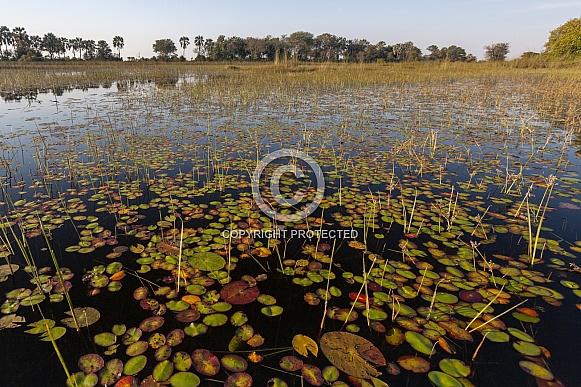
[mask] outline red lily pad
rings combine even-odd
[[[200,313],[198,310],[192,309],[187,309],[180,312],[176,315],[176,320],[183,323],[188,323],[193,322],[199,319],[200,317]]]
[[[301,370],[301,374],[304,379],[309,383],[314,386],[320,386],[324,384],[324,379],[323,379],[321,370],[317,367],[313,365],[308,364],[304,364]]]
[[[481,302],[483,299],[482,295],[476,291],[467,290],[463,290],[459,292],[459,296],[462,300],[467,302],[474,303]]]
[[[249,387],[253,385],[253,380],[251,376],[248,374],[243,372],[241,373],[237,373],[230,375],[227,379],[224,384],[224,387]]]
[[[297,371],[302,368],[303,364],[303,361],[295,356],[285,356],[280,360],[279,364],[282,369],[291,372]]]
[[[164,323],[164,318],[161,316],[153,316],[143,320],[140,324],[139,328],[144,332],[151,332],[161,327]]]
[[[220,296],[224,301],[234,305],[242,305],[250,303],[257,299],[260,293],[257,287],[251,287],[247,282],[241,281],[234,281],[224,286],[220,292]]]
[[[206,376],[213,376],[217,374],[220,370],[220,363],[219,359],[208,350],[204,349],[196,349],[192,354],[191,358],[195,369],[199,374]]]

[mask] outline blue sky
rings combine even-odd
[[[444,0],[440,1],[418,0],[399,1],[293,0],[284,2],[273,0],[228,1],[224,0],[205,1],[147,0],[25,0],[21,1],[3,1],[0,13],[0,25],[25,27],[29,34],[42,35],[48,31],[69,38],[79,36],[85,39],[105,39],[111,44],[113,35],[120,35],[126,40],[122,56],[153,56],[152,45],[156,39],[171,38],[177,43],[180,36],[188,36],[192,42],[196,34],[215,39],[219,35],[247,37],[279,36],[301,30],[308,31],[316,35],[326,32],[352,39],[364,38],[373,43],[382,40],[390,44],[412,40],[425,54],[427,46],[434,44],[440,47],[455,44],[482,59],[485,45],[497,42],[511,42],[510,57],[517,57],[525,51],[541,51],[550,31],[572,18],[581,17],[581,0]],[[191,44],[185,56],[194,56]]]

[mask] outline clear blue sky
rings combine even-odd
[[[412,0],[404,1],[378,0],[366,1],[344,0],[292,0],[284,2],[273,0],[228,1],[224,0],[205,1],[167,0],[31,0],[11,1],[3,0],[0,9],[0,25],[25,27],[29,34],[42,35],[48,31],[68,38],[79,37],[96,40],[105,39],[111,44],[113,35],[121,35],[126,40],[122,56],[153,56],[152,45],[157,38],[172,38],[178,46],[179,36],[188,36],[192,42],[196,34],[215,39],[219,35],[247,37],[278,36],[300,30],[308,31],[316,35],[326,32],[352,39],[364,38],[373,43],[382,40],[389,44],[412,41],[426,54],[426,47],[432,44],[439,46],[460,45],[481,59],[483,55],[483,46],[497,42],[511,42],[510,57],[517,57],[525,51],[541,51],[550,31],[570,19],[581,16],[581,0]],[[193,45],[189,46],[186,56],[191,58]]]

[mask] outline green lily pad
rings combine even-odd
[[[541,349],[536,345],[532,343],[525,341],[519,341],[515,343],[513,343],[513,345],[514,349],[518,351],[520,353],[526,356],[537,356],[541,354]]]
[[[178,371],[183,371],[181,372],[187,371],[191,368],[192,364],[192,361],[190,355],[185,352],[181,351],[180,352],[176,352],[173,357],[172,361],[174,364],[174,368]]]
[[[89,326],[93,324],[99,320],[101,316],[98,310],[94,308],[90,307],[78,307],[73,309],[74,314],[76,318],[78,325],[81,328]],[[73,317],[69,317],[61,320],[61,322],[70,328],[77,328]],[[66,311],[65,314],[72,316],[71,311]]]
[[[163,382],[169,379],[173,372],[173,364],[172,362],[168,360],[164,360],[155,366],[152,374],[153,378],[156,382]]]
[[[435,386],[440,387],[463,387],[463,384],[455,378],[445,373],[438,371],[432,371],[427,374],[430,380]]]
[[[534,342],[534,338],[525,332],[519,329],[510,327],[507,329],[510,334],[516,338],[522,341],[530,342],[530,343]]]
[[[67,379],[66,384],[67,387],[93,387],[97,385],[99,381],[98,376],[94,373],[86,374],[82,372],[78,372],[71,375],[71,379]]]
[[[100,355],[96,354],[87,354],[80,357],[78,361],[78,366],[80,370],[86,374],[96,373],[102,369],[105,363],[103,359]]]
[[[108,347],[116,343],[116,336],[112,333],[108,332],[104,332],[98,334],[94,336],[94,340],[95,344],[96,344],[103,347]]]
[[[405,339],[412,347],[412,348],[421,353],[429,355],[433,354],[434,350],[433,349],[433,343],[429,339],[422,335],[416,332],[410,331],[405,332]]]
[[[247,361],[243,358],[233,354],[228,354],[223,356],[220,360],[221,365],[226,371],[231,372],[244,372],[248,367]]]
[[[109,386],[115,384],[122,374],[123,368],[123,362],[118,359],[113,359],[108,361],[99,373],[99,381],[101,385],[105,386]]]
[[[416,373],[425,373],[430,370],[430,366],[429,362],[424,359],[420,357],[414,356],[405,355],[397,358],[397,363],[403,368],[409,371]]]
[[[261,309],[261,313],[262,313],[267,316],[272,317],[278,316],[278,315],[282,314],[283,310],[283,308],[277,305],[274,305],[270,306],[266,306],[262,308]]]
[[[448,358],[442,359],[439,363],[439,368],[447,374],[454,377],[465,377],[469,376],[471,372],[470,367],[465,364],[465,363],[458,359],[453,359]]]
[[[225,325],[228,321],[228,316],[224,314],[220,313],[216,313],[205,316],[203,320],[203,323],[211,327],[216,327]]]
[[[172,375],[170,379],[170,383],[172,387],[196,387],[201,383],[200,378],[196,375],[190,372],[178,372]]]
[[[137,342],[130,344],[126,349],[126,354],[129,356],[137,356],[143,354],[149,347],[149,343],[145,341],[137,341]]]
[[[531,361],[523,360],[519,362],[519,366],[527,373],[535,377],[540,379],[549,381],[554,379],[553,373],[542,365]]]
[[[188,258],[188,263],[194,268],[203,271],[214,271],[222,269],[225,266],[226,262],[221,256],[215,253],[211,252],[199,252],[194,254]]]
[[[145,367],[147,363],[147,357],[144,355],[141,355],[133,357],[126,362],[124,367],[123,372],[126,375],[135,375],[145,368]]]
[[[189,336],[194,337],[206,333],[208,329],[208,325],[201,323],[190,323],[189,325],[184,328],[184,333]]]

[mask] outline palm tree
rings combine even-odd
[[[52,33],[50,32],[46,34],[45,34],[42,41],[42,48],[46,51],[47,51],[49,55],[51,60],[54,58],[54,54],[59,51],[59,42],[58,38]]]
[[[113,47],[117,49],[118,51],[118,57],[121,58],[120,55],[120,50],[123,49],[124,45],[124,41],[123,37],[119,36],[115,36],[113,39]]]
[[[69,41],[67,38],[63,37],[59,37],[57,46],[58,50],[57,49],[58,54],[62,54],[63,59],[66,54],[66,51],[70,48]]]
[[[81,59],[82,55],[82,52],[81,51],[83,47],[83,39],[79,37],[76,37],[69,42],[75,59],[76,57],[75,52],[77,51],[79,52],[79,56]]]
[[[14,27],[12,31],[12,35],[13,43],[15,47],[15,56],[18,60],[21,56],[25,54],[29,47],[30,42],[29,41],[29,37],[24,27]]]
[[[190,42],[189,38],[185,36],[181,36],[183,37],[180,37],[179,42],[180,45],[183,50],[183,55],[185,58],[185,51],[187,47],[188,45],[189,47]]]
[[[0,26],[0,56],[2,56],[2,45],[5,45],[6,47],[4,51],[6,53],[8,50],[8,46],[13,43],[12,36],[10,29],[6,26]]]
[[[95,54],[96,44],[94,40],[83,40],[83,48],[85,51],[84,57],[87,59],[93,59],[95,58]]]
[[[204,55],[203,54],[202,48],[204,44],[204,40],[203,36],[199,35],[197,36],[196,36],[194,40],[194,44],[196,45],[197,49],[196,53],[197,53],[198,56]]]

